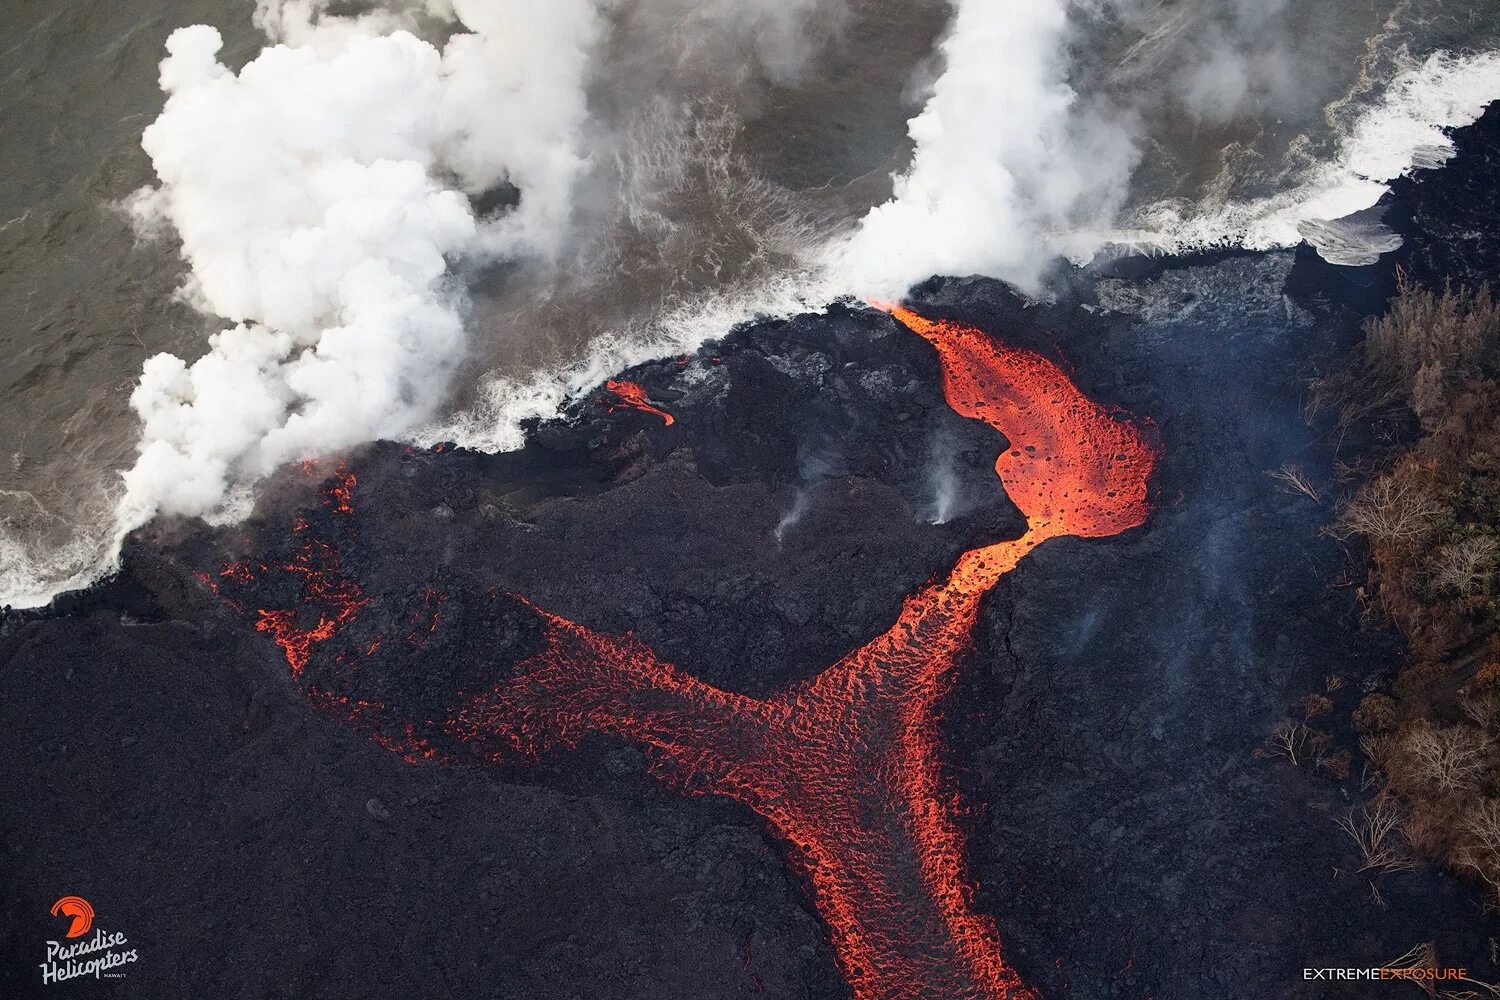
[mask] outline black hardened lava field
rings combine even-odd
[[[1339,367],[1395,286],[1396,261],[1419,280],[1479,282],[1500,265],[1493,237],[1496,116],[1458,134],[1459,159],[1388,194],[1387,217],[1407,239],[1393,262],[1335,269],[1307,249],[1095,264],[1043,302],[986,279],[931,279],[897,308],[844,300],[821,314],[749,323],[692,353],[634,366],[529,430],[524,448],[497,454],[381,442],[279,472],[245,522],[157,521],[129,538],[119,575],[40,611],[9,611],[0,629],[1,995],[50,996],[34,974],[51,928],[31,918],[85,872],[92,906],[132,931],[131,996],[629,998],[1226,998],[1403,996],[1411,985],[1307,979],[1302,970],[1390,965],[1419,944],[1479,982],[1497,981],[1496,916],[1470,881],[1428,864],[1376,875],[1336,823],[1368,795],[1354,729],[1331,725],[1321,752],[1344,766],[1307,767],[1269,749],[1278,724],[1318,690],[1345,715],[1401,667],[1399,638],[1362,604],[1355,553],[1329,531],[1337,470],[1379,442],[1341,440],[1307,404],[1308,381]],[[1288,490],[1270,471],[1293,467],[1308,489]]]
[[[1471,0],[11,0],[0,27],[0,1000],[1386,1000],[1500,1000],[1500,1]]]

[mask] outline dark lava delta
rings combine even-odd
[[[668,358],[622,373],[676,420],[618,405],[603,388],[531,430],[525,449],[502,456],[377,444],[347,457],[357,482],[346,514],[323,502],[316,477],[286,470],[244,525],[160,524],[131,538],[120,575],[43,613],[10,613],[0,627],[0,848],[6,864],[0,991],[34,996],[54,898],[80,894],[141,953],[127,979],[100,985],[107,996],[633,998],[847,998],[824,932],[783,849],[750,811],[715,798],[683,798],[646,776],[640,752],[603,736],[535,763],[414,765],[302,695],[280,647],[202,581],[236,559],[286,560],[298,543],[298,520],[331,543],[368,600],[349,639],[393,638],[367,690],[416,719],[502,672],[536,642],[525,615],[494,594],[515,593],[601,632],[630,631],[664,658],[713,685],[758,696],[811,675],[891,625],[903,598],[973,545],[1018,535],[1023,521],[993,479],[999,435],[945,406],[932,347],[879,312],[837,304],[824,315],[750,324],[684,359]],[[999,920],[1006,959],[1045,997],[1367,997],[1369,987],[1304,981],[1304,967],[1379,965],[1430,939],[1442,960],[1493,982],[1496,924],[1469,886],[1430,868],[1370,880],[1333,820],[1359,798],[1359,785],[1257,755],[1276,722],[1329,675],[1341,676],[1340,715],[1400,664],[1393,636],[1361,619],[1346,552],[1319,533],[1329,506],[1279,489],[1265,471],[1296,462],[1328,496],[1334,459],[1328,434],[1301,415],[1306,379],[1342,360],[1389,287],[1389,266],[1337,272],[1302,251],[1121,264],[1076,277],[1054,302],[1029,304],[993,281],[936,280],[914,291],[914,305],[1061,361],[1088,396],[1155,421],[1164,448],[1148,523],[1115,538],[1049,541],[985,599],[973,649],[945,712],[946,764],[961,799],[977,908]],[[1457,166],[1397,189],[1391,216],[1405,221],[1411,267],[1459,267],[1461,279],[1494,272],[1492,247],[1423,237],[1435,206],[1493,170],[1494,116],[1467,134]],[[441,625],[408,642],[430,592],[441,593]]]

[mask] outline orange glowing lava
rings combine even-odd
[[[630,636],[606,636],[535,607],[546,631],[542,650],[514,667],[509,678],[455,708],[432,727],[495,760],[574,744],[591,733],[612,733],[647,748],[652,773],[687,793],[724,795],[749,806],[792,846],[830,931],[838,962],[857,1000],[1032,1000],[1036,995],[1003,960],[995,920],[973,910],[954,793],[941,774],[940,708],[970,641],[982,597],[1030,551],[1050,537],[1106,537],[1143,523],[1148,513],[1147,486],[1158,452],[1140,428],[1088,400],[1056,365],[1035,353],[996,344],[978,330],[892,307],[891,314],[935,346],[942,366],[945,398],[958,413],[987,422],[1010,442],[995,465],[1004,488],[1028,521],[1022,536],[966,551],[947,576],[907,598],[893,626],[813,679],[763,700],[721,690],[683,673]],[[366,602],[356,584],[341,575],[335,554],[308,538],[286,571],[305,574],[304,601],[317,609],[317,622],[295,627],[273,617],[297,612],[259,612],[298,676],[312,651],[356,616]],[[402,739],[375,737],[410,760],[437,758],[427,740],[408,726]],[[374,707],[318,691],[314,700],[361,723]],[[415,625],[438,628],[435,591],[429,591]]]
[[[257,630],[269,633],[284,653],[294,678],[298,677],[306,666],[316,646],[327,641],[351,623],[368,602],[357,583],[341,575],[339,552],[332,546],[317,539],[308,539],[289,562],[278,566],[278,570],[303,575],[302,606],[286,609],[258,609]],[[316,621],[308,621],[308,610],[317,612]]]
[[[676,421],[673,415],[651,404],[643,387],[636,383],[628,381],[611,379],[606,382],[606,389],[614,394],[621,401],[617,404],[606,404],[610,413],[622,408],[633,409],[660,417],[668,427]]]
[[[279,565],[277,569],[302,576],[301,605],[288,609],[258,609],[257,630],[269,633],[284,653],[294,678],[299,677],[316,647],[353,622],[359,612],[368,602],[358,584],[341,574],[340,555],[335,547],[315,538],[306,537],[290,562]],[[323,505],[339,514],[353,514],[352,498],[357,479],[344,462],[339,462],[333,477],[323,487]],[[220,575],[241,584],[250,583],[256,575],[247,561],[225,564]],[[310,475],[317,471],[317,462],[304,462],[302,468]],[[299,518],[296,531],[300,534],[309,530],[306,520]],[[317,611],[317,622],[308,621],[309,611]]]

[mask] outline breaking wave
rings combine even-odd
[[[706,294],[702,300],[668,312],[640,331],[604,335],[592,343],[587,354],[572,363],[523,377],[492,375],[481,381],[474,404],[423,428],[414,435],[413,442],[426,447],[448,441],[469,449],[490,452],[514,450],[524,445],[524,421],[556,416],[570,400],[602,384],[609,377],[629,367],[658,358],[691,353],[708,340],[721,335],[740,324],[759,318],[821,312],[837,293],[826,271],[808,270],[779,276],[742,291]]]
[[[1376,102],[1356,115],[1331,159],[1311,167],[1286,190],[1252,201],[1192,204],[1173,199],[1160,200],[1137,210],[1130,224],[1104,232],[1071,234],[1063,239],[1059,248],[1075,260],[1087,260],[1107,246],[1160,254],[1175,254],[1228,246],[1261,250],[1294,246],[1306,239],[1333,264],[1367,264],[1400,245],[1397,238],[1363,213],[1375,207],[1394,179],[1414,171],[1441,167],[1455,152],[1448,130],[1474,123],[1500,94],[1500,51],[1461,55],[1438,52],[1392,79]]]

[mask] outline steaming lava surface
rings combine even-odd
[[[31,995],[51,899],[75,891],[131,935],[142,956],[127,982],[131,996],[628,998],[1045,996],[1190,998],[1368,996],[1369,986],[1304,982],[1303,967],[1378,965],[1431,938],[1443,956],[1492,981],[1494,923],[1466,887],[1430,869],[1382,877],[1377,905],[1350,844],[1331,826],[1359,786],[1256,755],[1276,721],[1329,674],[1344,677],[1341,699],[1398,662],[1392,638],[1362,623],[1342,550],[1318,533],[1327,504],[1280,490],[1265,471],[1296,462],[1328,496],[1331,444],[1300,412],[1306,378],[1347,351],[1385,272],[1341,272],[1290,254],[1235,255],[1091,275],[1051,305],[1027,305],[996,282],[933,280],[911,299],[921,315],[958,321],[1055,364],[1087,398],[1153,420],[1160,443],[1145,516],[1090,532],[1062,531],[976,591],[946,680],[930,689],[931,726],[900,723],[942,772],[905,802],[940,804],[938,869],[959,880],[934,892],[921,836],[906,873],[866,869],[865,843],[818,824],[914,781],[910,757],[816,772],[827,788],[776,786],[828,748],[769,740],[757,719],[845,658],[854,665],[935,593],[964,554],[1037,528],[1031,495],[999,488],[994,465],[1013,441],[948,405],[938,351],[891,316],[858,307],[743,328],[693,355],[638,367],[533,431],[525,450],[498,456],[380,444],[335,464],[286,471],[245,525],[160,527],[134,537],[119,577],[42,615],[9,615],[3,627],[1,842],[8,878],[0,980],[6,996]],[[828,701],[826,738],[862,723],[858,677]],[[931,915],[898,908],[864,924],[858,895],[934,901]],[[884,958],[946,921],[892,973]],[[604,701],[577,701],[602,673],[614,678]]]

